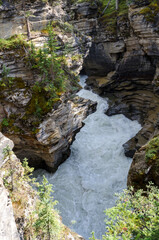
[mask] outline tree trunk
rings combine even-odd
[[[52,81],[54,84],[55,78],[54,66],[54,62],[53,57],[52,55],[51,63],[50,72]]]
[[[48,240],[51,240],[50,227],[50,220],[48,223]]]
[[[31,38],[31,33],[30,28],[29,17],[25,16],[27,17],[25,17],[26,21],[27,32],[28,40]]]
[[[116,0],[116,10],[119,10],[119,0]]]
[[[103,11],[101,15],[103,15],[107,8],[108,8],[111,1],[112,0],[109,0],[108,4],[106,6]]]

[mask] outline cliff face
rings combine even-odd
[[[2,182],[2,180],[0,180],[0,197],[1,207],[0,212],[1,216],[0,231],[0,236],[2,240],[18,240],[20,239],[18,234],[13,213],[12,205],[10,200],[8,197],[8,193],[5,188]]]
[[[11,200],[10,200],[8,191],[5,188],[1,177],[2,173],[0,173],[0,214],[1,218],[0,225],[0,238],[3,240],[18,240],[20,239],[19,236],[16,226],[15,220],[14,218],[12,205]],[[3,149],[8,145],[11,149],[13,146],[13,142],[5,137],[0,133],[0,169],[5,163],[4,155],[3,153]]]
[[[4,1],[0,7],[0,23],[2,31],[0,37],[7,40],[1,40],[0,55],[0,111],[1,131],[15,142],[15,151],[20,158],[28,157],[30,163],[36,167],[47,167],[47,169],[54,171],[58,166],[62,162],[69,156],[69,147],[76,134],[82,126],[82,120],[95,109],[96,103],[76,97],[75,94],[80,88],[78,84],[77,76],[82,68],[83,59],[88,53],[91,42],[89,37],[83,35],[69,24],[65,22],[68,17],[65,10],[67,5],[65,1],[52,2],[42,1],[11,1]],[[58,92],[56,97],[54,97],[53,103],[49,102],[51,85],[46,80],[44,85],[42,78],[46,73],[42,74],[40,69],[35,69],[29,59],[29,45],[31,41],[37,49],[43,48],[44,53],[49,37],[47,26],[50,22],[56,36],[58,46],[57,55],[64,59],[64,71],[66,78],[65,89],[65,93]],[[23,39],[15,34],[24,34]],[[40,90],[39,83],[43,85]],[[30,35],[28,41],[26,35]]]
[[[159,64],[159,31],[158,27],[159,19],[159,7],[156,1],[142,0],[138,1],[132,0],[128,7],[123,0],[119,8],[119,12],[102,13],[99,1],[92,2],[72,3],[74,1],[42,1],[34,0],[25,2],[11,1],[3,0],[0,9],[0,23],[2,27],[1,38],[7,38],[15,34],[23,33],[26,37],[30,33],[29,37],[36,47],[43,47],[48,40],[48,34],[45,28],[49,22],[53,20],[53,26],[56,33],[60,49],[57,54],[64,52],[63,45],[69,46],[69,51],[67,51],[65,60],[70,76],[69,78],[73,78],[82,68],[82,63],[85,71],[89,77],[87,81],[89,85],[92,85],[102,95],[110,97],[110,107],[107,112],[108,115],[119,113],[123,113],[128,117],[134,120],[138,120],[143,126],[140,132],[131,140],[124,145],[126,155],[132,157],[135,151],[153,137],[154,132],[158,125],[158,106],[159,101],[158,94]],[[54,105],[53,109],[47,111],[43,109],[45,113],[40,121],[34,116],[39,114],[37,109],[32,105],[36,105],[36,98],[32,90],[36,81],[40,81],[41,75],[31,67],[27,62],[28,50],[25,44],[21,43],[21,45],[7,46],[1,49],[0,55],[1,81],[5,75],[4,66],[9,69],[8,77],[12,81],[8,88],[1,86],[0,112],[1,128],[3,132],[15,142],[15,150],[20,158],[27,156],[36,167],[47,165],[48,169],[55,170],[59,164],[67,158],[69,154],[69,147],[76,133],[82,126],[82,120],[95,109],[95,104],[89,101],[83,100],[72,95],[79,88],[76,83],[71,82],[70,85],[73,85],[74,90],[69,87],[67,94],[60,96],[60,100]],[[45,99],[40,99],[41,102]]]
[[[118,13],[109,11],[103,16],[99,10],[99,5],[96,3],[92,4],[87,2],[79,4],[71,8],[73,13],[71,16],[71,23],[74,23],[82,33],[91,35],[92,39],[92,46],[89,53],[84,62],[84,68],[88,76],[87,83],[90,85],[102,95],[110,97],[110,106],[106,114],[110,115],[122,113],[133,120],[137,120],[141,123],[143,127],[137,135],[131,140],[124,144],[125,152],[127,156],[133,157],[135,151],[145,144],[150,139],[154,136],[158,128],[158,110],[159,103],[158,90],[159,68],[159,3],[156,1],[142,0],[138,1],[132,0],[127,8],[123,8],[122,1],[121,1]],[[130,182],[131,174],[130,168],[129,181],[133,186],[133,180]],[[135,171],[135,164],[132,164],[134,172]],[[135,163],[136,154],[133,163]],[[152,175],[153,170],[150,171]]]

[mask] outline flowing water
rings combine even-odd
[[[54,194],[54,198],[59,201],[58,208],[63,219],[63,223],[84,237],[88,240],[92,231],[95,231],[95,236],[99,238],[105,233],[104,217],[105,218],[104,210],[115,205],[115,198],[114,194],[122,191],[122,189],[126,188],[127,175],[131,163],[131,159],[125,157],[122,145],[136,134],[141,128],[140,124],[136,121],[132,121],[121,115],[122,114],[109,117],[104,114],[104,112],[108,106],[107,100],[100,97],[96,94],[83,89],[77,94],[84,98],[90,99],[98,103],[96,112],[88,116],[85,120],[85,125],[76,136],[76,138],[71,147],[71,155],[58,169],[55,174],[50,174],[43,170],[37,170],[36,174],[40,180],[42,174],[45,174],[51,184],[53,184]],[[86,77],[82,75],[81,80],[81,85],[84,86],[84,81]]]

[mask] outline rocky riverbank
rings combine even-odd
[[[91,86],[96,91],[101,95],[109,97],[110,101],[110,106],[106,113],[108,116],[121,113],[133,120],[138,120],[142,125],[142,129],[135,137],[124,144],[125,152],[126,156],[133,157],[135,152],[148,142],[155,135],[158,128],[158,115],[159,97],[158,93],[159,63],[158,61],[159,57],[159,6],[156,1],[138,1],[132,0],[126,9],[123,8],[122,3],[118,13],[114,12],[103,15],[99,11],[98,3],[91,4],[87,2],[79,4],[72,8],[74,14],[71,20],[83,33],[88,34],[92,36],[92,46],[89,53],[84,62],[84,67],[85,71],[88,75],[87,84]],[[115,19],[115,25],[112,19]],[[130,182],[133,186],[133,181]],[[131,173],[128,178],[130,179]]]

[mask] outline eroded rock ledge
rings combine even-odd
[[[69,157],[70,151],[70,146],[76,134],[80,129],[83,125],[83,120],[90,114],[95,111],[96,107],[96,103],[89,100],[83,99],[77,96],[76,96],[71,100],[67,100],[62,103],[58,106],[57,110],[53,110],[48,114],[43,122],[39,125],[37,134],[35,135],[28,132],[22,135],[20,134],[10,134],[6,133],[6,137],[7,136],[14,141],[15,147],[15,152],[20,159],[27,157],[31,165],[35,167],[44,167],[51,171],[55,171],[59,165]]]
[[[87,115],[95,111],[96,103],[75,96],[75,93],[81,88],[78,84],[77,76],[82,68],[83,58],[87,56],[91,42],[91,38],[84,35],[79,31],[67,22],[69,17],[66,11],[68,6],[67,1],[42,1],[38,0],[20,1],[11,1],[3,0],[0,9],[0,21],[1,29],[0,38],[9,38],[16,34],[24,34],[26,43],[27,28],[26,12],[29,11],[28,21],[30,28],[30,39],[36,48],[44,47],[48,40],[48,33],[46,27],[50,22],[56,32],[57,42],[59,48],[58,55],[64,54],[66,63],[65,72],[68,77],[66,84],[66,92],[63,94],[59,93],[58,99],[48,112],[47,97],[47,91],[40,92],[32,90],[41,80],[41,75],[40,70],[32,69],[28,59],[29,50],[24,43],[14,46],[8,46],[0,49],[0,79],[1,83],[0,90],[0,122],[1,130],[7,136],[13,140],[15,144],[15,151],[22,160],[26,156],[33,167],[46,167],[48,170],[55,171],[59,164],[65,160],[69,156],[70,150],[70,146],[76,134],[82,126],[82,122]],[[4,69],[8,69],[7,76],[7,84],[3,82]],[[41,116],[39,117],[36,106],[37,100],[40,105]],[[67,53],[62,53],[64,45],[68,48]]]

